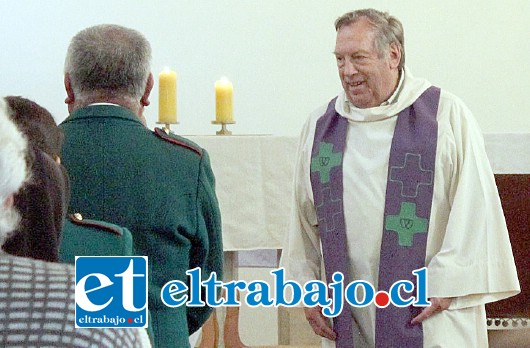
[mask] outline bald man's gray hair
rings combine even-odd
[[[139,100],[143,95],[150,72],[151,58],[151,46],[145,37],[138,31],[117,25],[104,24],[87,28],[76,34],[72,39],[68,49],[65,64],[65,73],[69,74],[72,87],[77,98],[82,99],[102,94],[111,97],[123,97]]]

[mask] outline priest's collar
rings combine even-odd
[[[387,100],[380,104],[382,105],[379,106],[384,106],[392,104],[396,102],[398,97],[400,93],[403,88],[403,84],[404,76],[403,70],[400,70],[399,72],[399,76],[400,76],[397,88],[395,89],[393,93]]]
[[[413,77],[409,70],[405,67],[401,72],[399,82],[394,92],[388,100],[382,105],[369,108],[358,108],[347,101],[346,93],[343,89],[339,94],[335,104],[335,109],[339,115],[345,117],[354,122],[371,122],[378,121],[393,117],[397,115],[403,110],[409,106],[431,85],[427,80]]]

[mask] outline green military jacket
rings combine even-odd
[[[134,255],[133,241],[131,232],[126,228],[113,224],[102,221],[84,219],[80,213],[71,214],[65,219],[62,231],[62,238],[59,250],[59,258],[60,262],[75,264],[75,256],[130,256]]]
[[[167,307],[161,302],[160,293],[161,287],[170,280],[178,280],[189,284],[186,274],[186,270],[201,266],[203,279],[207,279],[212,272],[217,272],[218,280],[222,278],[223,251],[222,244],[220,213],[214,187],[214,177],[206,151],[190,141],[173,134],[168,135],[160,130],[153,132],[142,125],[137,116],[127,109],[116,105],[92,105],[75,111],[59,126],[64,130],[65,139],[62,152],[62,163],[69,172],[72,192],[69,213],[82,211],[84,218],[102,220],[128,228],[132,233],[135,253],[148,256],[149,272],[149,304],[155,347],[188,347],[188,336],[195,331],[206,321],[212,309],[207,307]]]

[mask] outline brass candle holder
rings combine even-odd
[[[163,131],[167,134],[171,133],[171,124],[178,124],[178,122],[164,123],[166,122],[156,122],[156,124],[163,125],[162,127],[161,127]]]
[[[212,124],[219,124],[221,125],[221,129],[215,133],[217,134],[215,135],[232,135],[232,133],[231,131],[227,129],[227,125],[230,124],[235,124],[235,121],[219,121],[216,120],[212,121]]]

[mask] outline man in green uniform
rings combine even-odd
[[[72,40],[67,53],[64,79],[70,116],[61,124],[65,137],[61,161],[70,174],[72,195],[69,212],[82,211],[85,218],[104,220],[128,228],[132,233],[136,254],[149,256],[149,306],[155,347],[188,347],[188,336],[199,328],[208,317],[212,309],[207,307],[186,307],[168,308],[161,302],[160,288],[171,279],[187,282],[186,270],[201,267],[203,279],[207,279],[213,271],[221,280],[222,270],[222,245],[220,215],[214,185],[214,178],[206,151],[195,144],[181,137],[158,130],[152,131],[146,128],[143,108],[149,105],[149,96],[153,86],[153,77],[150,71],[151,50],[148,41],[137,31],[114,25],[100,25],[82,30]]]

